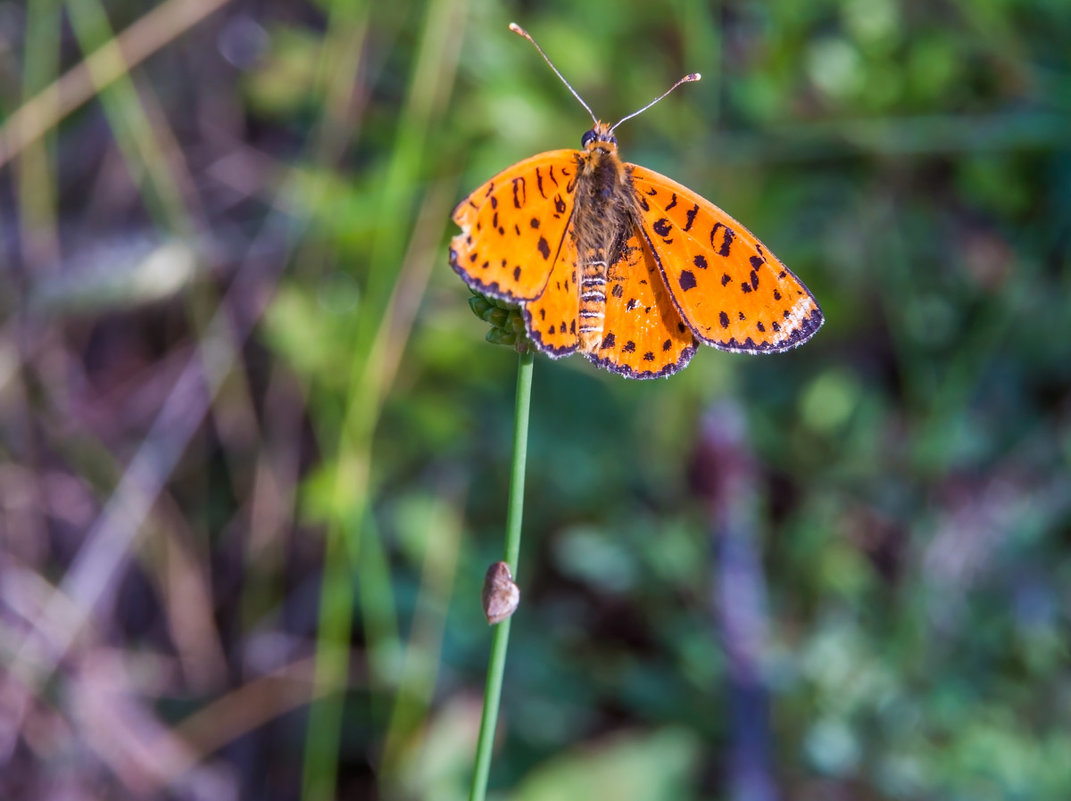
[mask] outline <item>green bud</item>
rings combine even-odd
[[[494,344],[510,346],[516,345],[517,340],[516,336],[513,332],[504,330],[500,328],[493,328],[487,332],[486,340],[490,343]]]
[[[489,324],[491,329],[485,338],[489,343],[513,347],[520,353],[527,352],[529,343],[522,313],[519,305],[497,298],[483,295],[469,287],[473,294],[468,300],[470,308],[476,316]]]
[[[486,297],[478,295],[474,295],[468,299],[469,307],[478,318],[485,319],[484,315],[493,307]]]

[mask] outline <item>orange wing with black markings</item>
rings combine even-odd
[[[542,293],[538,298],[523,304],[526,327],[530,338],[539,349],[556,358],[576,352],[579,344],[578,332],[579,300],[577,268],[578,257],[576,241],[569,227],[564,234],[558,255]]]
[[[540,297],[557,260],[573,210],[578,151],[564,149],[539,154],[516,164],[496,176],[477,189],[458,205],[452,219],[463,231],[451,240],[450,264],[470,287],[482,293],[517,303]]]
[[[697,343],[691,329],[684,323],[666,287],[654,255],[641,232],[635,229],[623,249],[620,259],[608,269],[603,339],[598,348],[587,356],[595,364],[631,378],[651,378],[671,375],[686,366],[695,352]]]
[[[699,339],[722,350],[758,353],[783,351],[802,344],[822,326],[823,315],[811,292],[743,226],[711,202],[667,177],[630,163],[631,177],[643,219],[642,230],[678,311]]]

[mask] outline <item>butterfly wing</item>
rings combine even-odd
[[[640,230],[634,229],[617,262],[610,266],[607,277],[603,338],[596,350],[586,355],[596,365],[632,378],[645,379],[671,375],[686,366],[696,350],[696,338],[682,319],[666,287],[655,256]]]
[[[571,224],[563,235],[559,251],[543,291],[537,299],[523,303],[525,323],[529,337],[540,350],[556,358],[576,352],[579,343],[577,328],[580,306],[579,289],[577,285],[577,267],[578,257],[576,240],[570,230]]]
[[[823,323],[823,315],[811,292],[743,226],[712,203],[669,178],[636,165],[628,165],[642,216],[642,233],[650,248],[678,311],[700,340],[723,350],[762,353],[783,351],[807,341]]]
[[[463,229],[451,242],[450,265],[471,287],[482,293],[515,302],[534,299],[541,294],[558,256],[573,209],[578,152],[573,150],[558,150],[539,154],[513,165],[478,188],[454,209],[453,220]]]

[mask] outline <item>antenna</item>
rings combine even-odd
[[[683,83],[699,81],[702,76],[698,73],[690,73],[679,80],[669,89],[657,98],[638,110],[626,116],[613,125],[609,130],[610,133],[625,121],[638,115],[651,107],[664,98]]]
[[[597,126],[598,120],[589,107],[585,102],[562,75],[539,45],[528,32],[512,21],[509,25],[509,29],[513,32],[524,37],[534,46],[554,72],[589,114]],[[695,75],[695,80],[699,77]]]

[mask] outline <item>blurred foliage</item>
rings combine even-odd
[[[803,349],[754,359],[705,349],[672,381],[629,382],[576,358],[536,361],[522,558],[493,784],[499,798],[728,799],[735,733],[733,672],[712,599],[719,585],[716,514],[702,490],[700,428],[722,401],[745,419],[762,572],[750,578],[765,601],[755,682],[769,694],[771,780],[784,798],[1065,799],[1070,785],[1071,459],[1071,17],[1063,0],[847,0],[693,3],[448,0],[381,4],[317,2],[230,4],[165,43],[104,96],[77,109],[3,167],[0,375],[0,653],[2,797],[296,798],[326,783],[340,797],[463,799],[468,784],[489,635],[478,603],[484,569],[501,556],[516,353],[489,345],[446,258],[452,204],[497,171],[537,151],[577,146],[589,120],[531,47],[505,28],[512,19],[527,28],[597,113],[616,121],[691,70],[704,76],[618,130],[623,157],[680,179],[746,223],[814,290],[828,322]],[[101,42],[142,18],[141,3],[48,2],[0,3],[3,138],[16,111]],[[101,574],[90,605],[75,577],[140,452],[162,480],[120,570]],[[48,671],[31,656],[35,626],[51,642],[44,602],[58,586],[91,616]],[[155,768],[100,743],[150,723],[173,737]],[[304,711],[311,687],[327,693],[344,682],[337,743]],[[352,643],[340,674],[311,673],[317,631],[328,628]],[[211,400],[177,394],[184,368],[203,371]],[[93,712],[103,685],[118,693],[119,724]],[[167,409],[199,414],[185,440]]]

